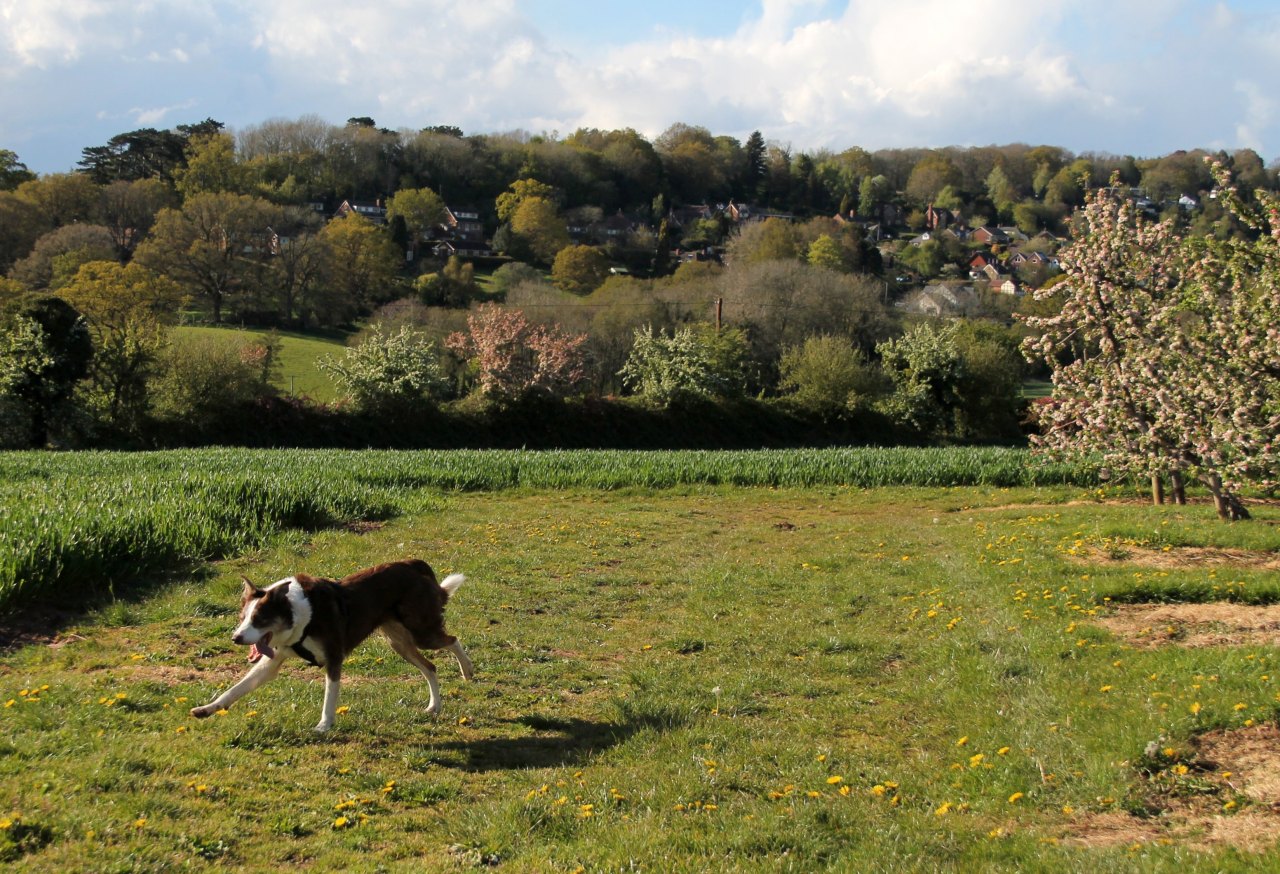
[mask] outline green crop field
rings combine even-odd
[[[382,871],[1179,871],[1275,871],[1279,686],[1274,639],[1256,632],[1279,594],[1280,506],[1258,503],[1252,523],[1220,524],[1209,504],[1154,508],[1077,470],[1036,467],[1024,453],[829,450],[815,453],[368,453],[203,451],[144,454],[0,454],[0,566],[40,571],[38,584],[11,575],[5,631],[15,640],[0,661],[0,860],[14,871],[317,870]],[[438,659],[445,699],[441,716],[426,718],[426,684],[379,639],[367,642],[347,664],[339,722],[328,735],[313,734],[324,690],[320,672],[299,662],[226,712],[198,722],[187,716],[243,674],[246,653],[230,643],[242,573],[262,584],[297,571],[333,576],[405,555],[469,577],[449,606],[448,623],[476,660],[477,680],[464,684],[447,654]]]
[[[281,341],[280,364],[275,383],[276,388],[286,395],[305,396],[317,402],[330,402],[337,399],[336,390],[329,377],[317,368],[315,362],[326,355],[340,355],[345,347],[341,341],[312,335],[282,331],[277,333]],[[270,333],[264,330],[202,327],[181,327],[173,329],[178,339],[184,336],[209,336],[239,342],[251,342],[266,336]]]

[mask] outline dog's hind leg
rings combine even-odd
[[[454,643],[445,648],[452,652],[458,662],[464,680],[471,681],[474,675],[474,666],[468,655],[460,642],[455,639]]]
[[[277,676],[285,659],[285,650],[280,650],[273,658],[260,660],[240,681],[210,703],[203,706],[194,708],[190,711],[190,715],[196,718],[203,718],[228,707],[245,695]]]
[[[420,670],[428,682],[430,698],[427,710],[429,715],[436,715],[440,709],[440,688],[434,665],[424,657],[415,644],[412,633],[403,625],[397,622],[389,622],[381,626],[381,630],[396,653]]]

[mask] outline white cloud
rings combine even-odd
[[[1052,142],[1072,148],[1153,154],[1215,142],[1280,143],[1280,118],[1266,84],[1280,80],[1280,13],[1255,0],[1044,0],[1033,5],[994,0],[758,0],[714,32],[679,32],[659,19],[611,45],[594,43],[575,54],[554,43],[518,0],[384,0],[372,5],[343,0],[0,0],[0,146],[17,144],[62,108],[68,130],[100,111],[104,119],[147,118],[154,124],[188,121],[177,113],[195,109],[236,126],[315,112],[337,122],[350,115],[372,115],[389,127],[450,123],[472,132],[632,126],[653,137],[678,120],[742,137],[754,129],[798,147],[909,146],[1023,141]],[[96,130],[80,135],[76,149],[96,140]],[[609,7],[572,14],[608,16]]]
[[[167,117],[175,113],[189,110],[197,105],[197,101],[193,98],[177,104],[166,106],[147,108],[133,108],[129,110],[128,114],[133,117],[135,122],[140,125],[151,127],[160,127]]]
[[[109,4],[106,0],[41,0],[37,3],[30,0],[0,0],[0,61],[10,61],[20,66],[45,68],[55,63],[66,63],[79,57],[85,44],[104,36],[101,29],[90,25],[92,21],[106,14]]]

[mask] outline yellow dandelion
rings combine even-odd
[[[1071,805],[1067,805],[1062,807],[1062,812],[1066,815],[1070,816],[1074,813],[1074,809]]]
[[[878,796],[883,796],[887,790],[886,786],[881,784],[877,784],[869,790],[871,794]]]
[[[1244,703],[1238,703],[1234,705],[1233,710],[1238,712],[1247,709],[1247,705]]]
[[[967,744],[969,740],[969,736],[963,736],[957,740],[955,746],[963,746]]]
[[[1016,803],[1024,797],[1024,793],[1020,792],[1016,792],[1009,796],[1008,803]]]
[[[1103,685],[1100,689],[1100,693],[1107,693],[1113,690],[1113,685]]]
[[[831,785],[835,785],[841,783],[843,779],[842,776],[834,775],[826,779],[827,784]]]
[[[1011,748],[1008,746],[1003,746],[997,750],[997,755],[1003,756],[1009,753]]]
[[[1194,715],[1198,715],[1201,710],[1201,705],[1198,701],[1192,703],[1189,708],[1190,713]]]
[[[953,805],[949,802],[945,802],[934,810],[934,816],[946,816],[951,812]]]
[[[345,816],[338,816],[333,822],[332,827],[335,829],[345,828],[351,824],[351,820]]]
[[[350,712],[350,707],[346,705],[342,705],[337,708],[335,712],[339,715],[344,715]]]
[[[188,730],[187,726],[183,725],[185,726],[180,726],[175,729],[175,733],[179,734],[184,733]]]
[[[975,768],[979,766],[985,758],[985,754],[979,753],[969,757],[969,764],[970,768]]]
[[[144,816],[137,819],[132,823],[133,827],[139,829],[145,827],[147,823],[147,818]]]

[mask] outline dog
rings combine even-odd
[[[246,676],[208,704],[191,709],[191,716],[201,719],[231,706],[235,701],[277,676],[283,664],[292,654],[327,671],[322,713],[316,732],[330,730],[337,713],[342,662],[373,631],[381,631],[395,652],[424,674],[430,687],[429,716],[440,712],[440,690],[434,666],[420,650],[449,650],[458,662],[464,680],[473,679],[473,664],[457,638],[445,632],[443,611],[446,603],[466,578],[461,574],[449,575],[440,583],[428,563],[415,558],[365,568],[338,581],[297,574],[260,589],[245,577],[239,623],[232,634],[234,644],[250,646],[249,660],[256,663]]]

